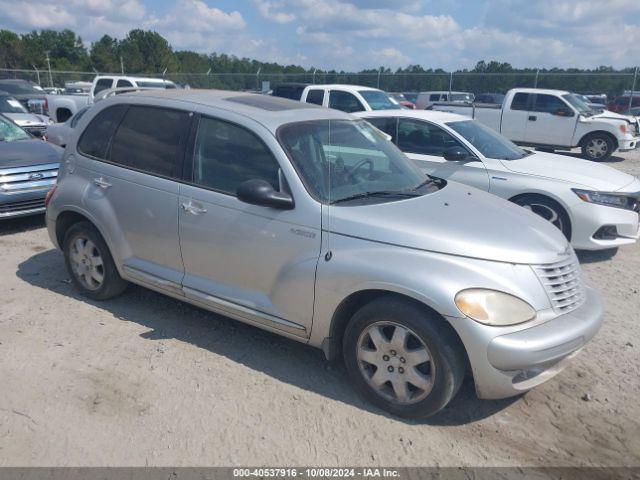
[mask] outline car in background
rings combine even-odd
[[[482,93],[475,96],[474,103],[493,104],[500,105],[504,102],[505,95],[500,93]]]
[[[403,96],[409,101],[413,103],[415,105],[416,102],[419,94],[418,92],[402,92]]]
[[[88,105],[81,108],[80,110],[64,123],[54,123],[47,126],[46,133],[46,138],[48,142],[55,144],[63,148],[65,148],[68,141],[73,131],[84,114],[92,106]]]
[[[606,108],[608,104],[609,103],[607,95],[603,93],[599,94],[588,93],[583,95],[588,99],[588,101],[594,104],[602,105],[606,110]]]
[[[128,281],[321,349],[329,360],[343,357],[351,384],[376,405],[397,416],[424,417],[441,410],[451,401],[470,372],[480,398],[501,398],[518,395],[552,378],[595,335],[601,325],[603,310],[598,293],[583,280],[575,253],[559,231],[536,215],[485,192],[425,175],[379,131],[366,122],[339,111],[275,97],[214,90],[177,90],[160,94],[147,91],[115,95],[95,104],[83,117],[65,152],[59,180],[47,204],[46,222],[51,241],[64,252],[64,260],[74,287],[90,300],[108,300],[124,292]]]
[[[420,110],[429,109],[434,103],[441,102],[466,103],[472,103],[475,99],[475,94],[468,92],[444,91],[427,91],[423,92],[420,92],[416,101],[416,108]]]
[[[273,89],[271,95],[277,97],[290,99],[299,101],[302,97],[302,94],[305,88],[311,84],[299,82],[286,82],[277,85]]]
[[[394,99],[404,107],[411,109],[415,109],[416,107],[414,103],[408,100],[404,94],[402,93],[395,92],[393,93],[389,93],[389,96]]]
[[[57,123],[61,123],[65,122],[69,119],[79,110],[85,106],[93,103],[101,92],[118,88],[172,89],[176,89],[176,85],[171,81],[159,78],[147,77],[139,77],[108,75],[98,75],[94,79],[87,93],[86,92],[86,87],[82,85],[75,89],[78,93],[62,95],[51,95],[47,97],[50,115],[53,121]]]
[[[640,107],[640,94],[634,94],[633,97],[630,95],[624,95],[616,97],[613,101],[609,103],[607,109],[613,112],[622,112],[634,107]]]
[[[639,237],[640,191],[640,180],[631,175],[607,166],[566,156],[523,149],[479,122],[460,115],[436,111],[406,111],[356,113],[390,136],[401,150],[429,175],[466,184],[494,194],[526,208],[552,223],[569,239],[575,249],[592,250],[609,249],[636,242]]]
[[[44,213],[45,209],[45,198],[47,194],[55,184],[63,149],[34,137],[4,116],[0,114],[0,220],[17,217]]]
[[[640,106],[636,107],[632,107],[631,109],[627,109],[627,110],[621,113],[622,115],[633,116],[637,117],[640,116]]]
[[[508,91],[502,105],[446,103],[436,103],[431,107],[435,110],[447,111],[476,119],[518,144],[549,150],[569,150],[577,147],[581,148],[583,158],[595,161],[604,161],[616,151],[632,151],[640,146],[640,123],[634,118],[611,112],[595,112],[574,93],[561,90],[526,88],[515,88]]]
[[[306,87],[302,94],[301,101],[339,110],[348,113],[360,111],[389,110],[400,109],[404,108],[398,101],[393,98],[386,92],[379,89],[364,86],[340,84],[329,84],[327,85],[311,85]]]
[[[606,104],[595,103],[593,102],[585,95],[574,93],[575,96],[583,101],[585,105],[586,105],[592,110],[595,112],[600,113],[604,112],[607,108]]]
[[[0,90],[0,113],[9,118],[19,126],[26,130],[31,134],[40,138],[44,137],[46,128],[51,122],[48,116],[31,113],[15,98],[6,92]]]
[[[8,93],[20,102],[29,112],[41,115],[48,115],[48,108],[46,92],[40,86],[33,82],[19,79],[4,79],[0,81],[0,91],[4,91]]]

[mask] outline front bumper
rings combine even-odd
[[[0,194],[0,220],[32,215],[41,214],[45,212],[45,208],[44,201],[49,188],[40,190],[10,195]]]
[[[634,150],[640,148],[640,135],[632,138],[626,138],[622,140],[619,140],[618,145],[618,151],[622,152]]]
[[[568,362],[596,333],[601,326],[603,310],[599,295],[591,287],[586,286],[584,303],[578,308],[566,314],[514,331],[512,327],[497,328],[482,325],[470,319],[448,318],[460,336],[467,350],[474,378],[477,393],[480,398],[491,399],[504,398],[520,394],[546,381],[562,371]]]

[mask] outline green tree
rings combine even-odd
[[[123,58],[125,72],[148,73],[156,73],[164,71],[166,68],[168,72],[176,72],[178,69],[178,62],[168,41],[156,32],[136,29],[129,32],[126,38],[121,41],[119,47],[119,53]]]
[[[118,40],[107,35],[103,35],[98,41],[92,43],[89,56],[93,68],[100,72],[111,73],[120,72],[119,48],[119,44]]]
[[[25,67],[26,62],[24,58],[23,47],[21,38],[16,34],[7,30],[0,30],[0,68],[21,68]],[[32,68],[29,66],[25,68]]]

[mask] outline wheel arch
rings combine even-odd
[[[517,200],[527,197],[535,197],[543,199],[551,202],[556,204],[562,211],[566,215],[569,220],[569,242],[571,239],[571,235],[573,231],[573,226],[574,220],[570,212],[570,210],[562,200],[548,192],[543,192],[532,191],[528,192],[519,193],[509,198],[508,200],[513,203],[517,204]]]
[[[427,312],[437,319],[442,326],[450,332],[458,342],[458,346],[464,354],[468,365],[469,362],[468,355],[461,338],[453,327],[446,319],[446,318],[432,307],[421,301],[415,298],[405,294],[383,289],[367,289],[354,292],[349,295],[338,305],[332,317],[329,332],[329,336],[324,339],[322,343],[322,349],[325,355],[328,360],[333,360],[339,357],[342,350],[342,341],[347,324],[356,312],[365,305],[375,300],[385,297],[396,299],[418,307],[420,309]]]
[[[618,149],[619,143],[617,137],[612,133],[606,130],[595,130],[597,131],[592,131],[585,134],[581,137],[578,143],[578,147],[583,147],[585,141],[590,137],[597,135],[604,135],[611,139],[613,143],[614,147],[614,151]]]

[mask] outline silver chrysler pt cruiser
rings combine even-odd
[[[48,197],[47,224],[52,241],[64,251],[66,265],[77,288],[90,299],[105,300],[121,293],[130,282],[322,349],[329,360],[342,356],[354,387],[370,401],[393,414],[410,417],[428,416],[440,410],[455,396],[466,374],[471,373],[479,398],[500,398],[519,394],[551,378],[594,336],[601,323],[602,309],[598,294],[584,282],[576,256],[560,231],[541,218],[513,204],[476,189],[422,174],[379,130],[344,113],[274,97],[219,91],[177,90],[127,93],[98,102],[81,120],[67,146],[55,188]]]

